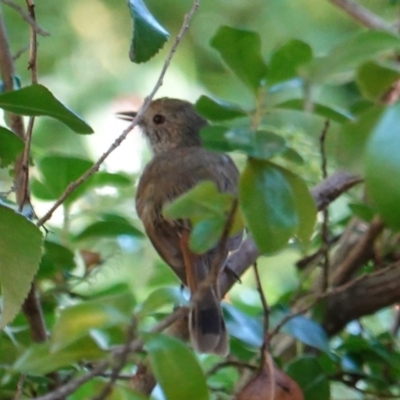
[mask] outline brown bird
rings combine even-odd
[[[151,147],[154,156],[146,166],[140,179],[136,196],[136,208],[147,234],[158,253],[171,268],[183,283],[189,287],[192,297],[192,307],[189,319],[189,330],[193,347],[199,352],[226,355],[229,351],[228,337],[220,306],[220,297],[217,282],[209,282],[210,270],[214,260],[219,256],[216,247],[203,254],[195,254],[189,249],[188,240],[191,227],[188,220],[169,220],[163,217],[163,207],[204,180],[212,180],[220,191],[236,194],[239,174],[234,164],[228,155],[207,150],[202,147],[199,131],[208,123],[196,113],[192,104],[186,101],[168,98],[161,98],[152,102],[145,113],[139,124]],[[236,249],[241,242],[242,232],[228,239],[222,259],[224,264],[230,251]],[[131,120],[136,116],[135,112],[118,113],[121,118]]]

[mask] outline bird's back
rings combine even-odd
[[[212,152],[200,147],[189,147],[187,148],[178,148],[155,156],[146,167],[140,179],[137,192],[136,201],[137,213],[142,220],[147,234],[161,257],[170,265],[181,280],[185,283],[184,265],[179,243],[181,230],[185,227],[191,229],[187,221],[168,221],[162,215],[162,210],[164,206],[188,191],[202,181],[209,180],[213,181],[221,192],[236,194],[239,174],[235,165],[227,154]],[[237,246],[239,239],[237,237],[228,239],[227,252]],[[210,259],[214,258],[214,253],[212,249],[207,255]]]

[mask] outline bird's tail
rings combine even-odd
[[[189,326],[191,341],[195,350],[201,353],[213,353],[218,355],[225,356],[229,353],[229,341],[227,332],[220,305],[220,300],[217,289],[209,286],[203,287],[199,287],[196,293],[192,294],[192,308],[189,319]]]

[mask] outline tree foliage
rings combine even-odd
[[[49,30],[61,31],[50,10],[26,1],[26,11],[14,6],[29,22],[18,20],[18,31],[30,32],[28,71],[21,67],[21,58],[12,57],[5,43],[19,47],[13,11],[2,3],[0,54],[2,85],[0,107],[4,112],[4,123],[0,130],[0,286],[1,290],[0,349],[0,398],[57,398],[196,399],[269,399],[287,384],[289,398],[323,399],[400,397],[400,351],[397,340],[400,323],[399,255],[400,199],[399,115],[400,73],[399,63],[400,37],[390,23],[398,2],[380,1],[382,7],[346,9],[349,15],[335,14],[335,25],[319,26],[305,11],[314,8],[329,19],[334,6],[311,0],[298,1],[302,8],[280,10],[291,2],[271,0],[255,6],[234,1],[227,15],[219,12],[224,2],[196,3],[184,18],[186,4],[177,1],[169,10],[162,1],[148,8],[142,0],[130,0],[127,5],[75,1],[63,6],[72,23],[64,28],[63,43],[56,37],[37,38],[43,31],[36,20]],[[222,271],[219,285],[226,296],[223,307],[231,342],[229,358],[195,354],[185,340],[186,310],[188,299],[177,280],[153,252],[133,210],[136,174],[108,167],[108,156],[127,146],[128,129],[122,128],[117,140],[110,133],[97,161],[84,141],[97,136],[97,122],[81,117],[121,90],[132,77],[149,74],[139,63],[164,72],[176,71],[175,61],[186,55],[181,68],[192,87],[199,86],[201,94],[194,100],[197,111],[211,123],[200,131],[205,148],[232,153],[241,172],[237,208],[232,220],[231,234],[246,226],[248,233],[240,250],[229,257],[229,270]],[[235,200],[205,181],[163,211],[172,218],[190,218],[193,228],[190,244],[199,253],[218,244]],[[101,22],[112,44],[120,43],[112,36],[121,33],[127,49],[123,64],[135,63],[128,74],[112,87],[98,85],[111,57],[101,54],[104,36],[88,22],[93,12],[93,24]],[[82,73],[87,81],[64,70],[63,79],[54,72],[72,54],[79,66],[93,52],[103,64],[96,75],[95,65],[88,63]],[[297,34],[295,24],[306,16],[316,29],[311,36]],[[80,48],[75,33],[80,32],[82,42],[97,37],[96,46]],[[266,12],[266,8],[275,18],[285,15],[286,34]],[[165,45],[171,32],[179,31],[173,44]],[[156,90],[165,76],[161,76],[150,83]],[[265,21],[271,21],[271,33],[260,28]],[[200,24],[207,17],[207,35]],[[97,93],[82,101],[87,90]],[[126,28],[132,18],[133,34]],[[188,71],[198,69],[196,80]],[[352,17],[364,25],[363,29],[352,21]],[[243,23],[237,23],[237,15],[243,16]],[[42,59],[45,73],[39,74]],[[234,273],[243,280],[235,283]],[[118,65],[118,72],[129,70]]]

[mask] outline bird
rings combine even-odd
[[[196,254],[190,249],[188,241],[191,229],[190,220],[169,220],[163,216],[163,208],[203,181],[213,181],[220,192],[237,195],[239,172],[231,158],[227,154],[204,149],[199,132],[208,122],[197,113],[192,103],[178,99],[163,97],[151,102],[138,124],[149,144],[152,151],[152,157],[140,176],[136,194],[136,207],[137,213],[143,224],[146,233],[159,255],[171,268],[184,285],[188,286],[191,294],[191,308],[189,316],[189,330],[192,346],[198,353],[210,353],[225,356],[229,353],[229,339],[221,309],[218,282],[209,282],[211,266],[217,258],[222,261],[221,270],[230,252],[238,248],[242,239],[242,232],[228,238],[222,256],[216,246],[203,254]],[[117,113],[120,118],[131,121],[137,115],[135,111]]]

